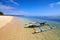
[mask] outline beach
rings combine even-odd
[[[0,28],[7,24],[8,23],[14,18],[10,16],[0,16]]]
[[[31,34],[35,31],[31,28],[24,28],[26,23],[27,25],[29,22],[33,22],[29,20],[28,19],[15,17],[10,16],[2,17],[4,16],[0,17],[1,21],[0,19],[1,26],[0,24],[0,40],[59,40],[60,39],[60,35],[59,37],[57,31],[56,33],[57,29],[56,29],[49,31],[35,34]]]

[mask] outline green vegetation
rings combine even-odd
[[[0,12],[0,15],[4,15],[3,12]]]

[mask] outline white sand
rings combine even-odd
[[[14,18],[10,16],[0,16],[0,28],[7,24],[8,23]]]
[[[1,25],[0,26],[6,25],[3,28],[0,28],[0,40],[59,40],[57,39],[58,38],[56,32],[53,32],[54,31],[42,32],[42,33],[36,33],[36,34],[32,34],[34,31],[33,29],[30,28],[24,28],[26,23],[29,23],[31,21],[23,18],[16,18],[16,17],[0,17],[2,19],[0,20],[1,22],[0,23]],[[13,19],[13,20],[12,19]],[[12,21],[11,21],[12,20]],[[29,21],[29,22],[28,21]]]

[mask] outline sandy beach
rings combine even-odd
[[[45,32],[35,34],[31,34],[35,31],[33,29],[29,28],[24,28],[26,23],[32,22],[31,21],[23,18],[11,17],[7,16],[9,17],[0,17],[1,20],[0,21],[1,25],[0,26],[1,27],[0,30],[0,40],[59,40],[57,33],[56,34],[55,30],[53,30]]]
[[[0,29],[2,27],[8,23],[14,18],[10,16],[6,17],[8,16],[0,16]]]

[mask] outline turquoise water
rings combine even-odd
[[[40,19],[32,18],[27,18],[29,19],[36,22],[45,22],[45,21],[51,25],[55,25],[56,27],[53,33],[53,30],[52,32],[53,34],[57,35],[57,38],[55,39],[60,40],[60,22],[47,20]],[[52,34],[51,36],[53,36]],[[54,39],[53,37],[52,39]],[[55,34],[55,33],[56,33],[57,34]]]
[[[54,25],[59,28],[60,28],[60,20],[58,23],[58,21],[46,20],[34,18],[24,17],[21,18],[25,18],[34,22],[46,22],[52,25]],[[18,15],[18,17],[19,17],[19,16]]]
[[[48,31],[48,34],[46,31],[47,35],[45,35],[49,37],[50,36],[49,40],[53,40],[57,39],[55,40],[60,40],[60,22],[47,20],[40,19],[32,18],[25,18],[34,22],[45,22],[45,21],[50,24],[53,25],[57,26],[56,27],[54,30]],[[21,17],[24,18],[26,17]],[[52,36],[53,38],[51,38]],[[58,36],[55,36],[56,35]],[[54,37],[55,37],[56,38],[54,38]]]
[[[45,20],[41,19],[31,18],[27,18],[27,19],[37,22],[46,22],[52,25],[56,25],[56,27],[60,27],[60,22],[55,21]]]

